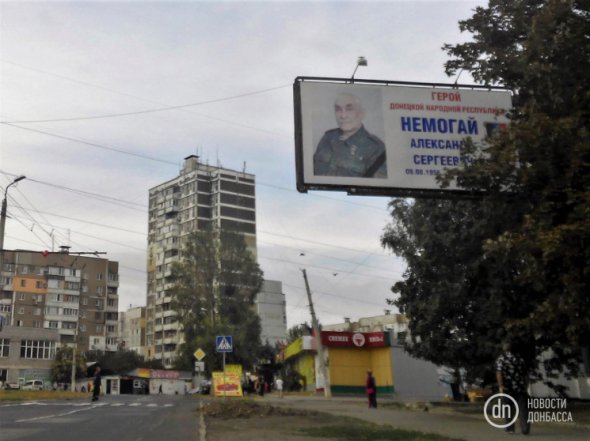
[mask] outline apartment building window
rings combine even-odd
[[[108,333],[112,333],[115,332],[115,326],[111,325],[107,325],[107,331]]]
[[[42,325],[41,321],[33,321],[33,327],[36,328],[41,328],[42,326]]]
[[[18,314],[22,314],[20,315],[24,314],[25,310],[24,312],[24,307],[19,307],[18,312]]]
[[[80,312],[80,317],[82,318],[86,318],[86,312],[87,311],[83,310],[81,311]]]
[[[103,273],[97,273],[96,276],[97,276],[97,280],[103,280],[104,276]]]
[[[56,321],[49,321],[48,323],[48,327],[51,329],[58,329],[58,322]]]
[[[98,333],[102,333],[103,331],[103,325],[96,325],[96,332]]]
[[[8,357],[9,355],[10,343],[10,339],[4,338],[0,338],[0,357]]]
[[[103,286],[98,286],[96,289],[96,293],[98,296],[102,296],[103,294]]]
[[[80,331],[82,332],[86,332],[87,327],[85,326],[87,325],[84,324],[80,325]]]
[[[24,327],[24,321],[22,320],[17,320],[16,322],[16,326],[19,327]]]
[[[51,341],[43,340],[21,340],[21,346],[20,357],[27,359],[42,359],[49,360],[54,358],[55,350],[55,342]]]
[[[28,266],[24,265],[21,268],[21,274],[28,274],[29,270]]]
[[[10,313],[12,310],[11,305],[4,304],[0,304],[0,312]]]
[[[34,313],[34,315],[38,316],[41,315],[41,308],[35,308]]]
[[[79,290],[80,288],[80,283],[74,282],[65,282],[65,289],[72,290]]]
[[[13,280],[12,277],[2,277],[0,280],[2,285],[11,285]]]
[[[86,297],[82,297],[81,300],[81,304],[83,305],[87,305],[88,303],[88,298]]]
[[[77,309],[69,308],[64,308],[63,311],[63,315],[70,316],[76,316],[78,312],[78,310]]]
[[[26,287],[26,282],[28,282],[24,279],[21,279],[20,282],[20,287]]]
[[[48,288],[55,289],[59,288],[59,284],[57,279],[49,279],[48,282]]]
[[[36,287],[37,289],[41,289],[46,288],[46,284],[42,281],[36,281]]]

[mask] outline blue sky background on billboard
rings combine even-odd
[[[403,275],[404,263],[380,248],[379,238],[389,218],[386,198],[349,196],[339,193],[318,192],[299,194],[295,188],[292,80],[297,76],[351,77],[358,56],[366,56],[369,66],[358,68],[355,78],[427,82],[453,82],[443,73],[443,43],[456,43],[469,37],[459,33],[457,21],[468,17],[484,1],[331,2],[274,2],[130,2],[0,3],[0,95],[0,187],[4,188],[16,176],[24,174],[28,178],[9,190],[5,248],[51,249],[53,235],[55,247],[68,243],[74,251],[106,251],[109,259],[120,262],[120,309],[145,304],[148,189],[177,175],[184,156],[199,154],[204,161],[256,174],[257,181],[257,222],[259,262],[267,278],[282,281],[287,298],[288,326],[310,320],[301,268],[307,269],[320,322],[329,324],[383,313],[391,285]],[[459,82],[473,82],[464,72]]]

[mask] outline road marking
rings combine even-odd
[[[86,408],[78,409],[63,413],[43,416],[31,418],[17,420],[14,422],[18,423],[23,422],[36,421],[45,419],[58,417],[65,416],[73,414],[84,411],[89,410],[94,407],[90,407],[92,408]]]
[[[128,405],[130,406],[128,407],[135,407],[140,406],[143,404],[141,403],[132,403]]]

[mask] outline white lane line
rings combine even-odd
[[[141,403],[132,403],[128,405],[130,406],[128,407],[135,407],[140,406],[143,404]]]
[[[170,407],[174,406],[174,404],[164,404],[164,407]]]
[[[58,417],[65,416],[84,411],[92,409],[95,407],[100,406],[99,405],[95,406],[78,409],[63,413],[43,416],[31,418],[16,420],[17,423],[23,422],[36,421],[45,419]]]
[[[116,407],[123,406],[126,404],[122,403],[114,403],[110,406],[112,407]]]

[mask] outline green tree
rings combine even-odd
[[[287,343],[290,343],[294,341],[298,338],[302,336],[307,336],[312,335],[312,329],[310,325],[306,322],[298,325],[295,325],[288,329],[287,334]]]
[[[149,363],[144,360],[144,357],[131,350],[120,350],[115,352],[89,351],[86,355],[87,361],[95,362],[100,365],[104,375],[115,374],[123,375],[133,370],[142,367],[153,367],[148,365]]]
[[[550,348],[553,356],[545,362],[550,374],[576,372],[581,354],[586,353],[590,336],[590,299],[587,295],[590,275],[590,49],[590,13],[587,3],[574,1],[495,1],[477,9],[470,19],[460,22],[460,30],[471,32],[473,41],[445,48],[451,58],[446,65],[447,74],[454,75],[460,69],[468,70],[479,83],[504,85],[514,91],[514,109],[510,128],[489,141],[485,157],[469,148],[463,153],[474,160],[471,166],[448,174],[442,183],[454,178],[460,186],[484,196],[473,200],[393,200],[391,206],[394,220],[385,230],[381,243],[407,259],[408,266],[404,279],[393,287],[395,302],[411,319],[413,353],[440,363],[471,368],[472,373],[482,374],[498,354],[502,339],[509,339],[517,343],[529,366],[536,367],[539,355]]]
[[[71,381],[72,366],[73,348],[69,347],[62,347],[56,350],[55,358],[52,364],[51,371],[51,381],[59,383],[70,383]],[[76,358],[76,378],[85,376],[84,358],[78,351]]]
[[[262,285],[263,275],[253,255],[248,249],[243,235],[230,231],[208,229],[192,233],[186,243],[180,261],[174,264],[172,270],[172,278],[174,286],[171,292],[174,299],[173,307],[178,313],[185,337],[185,341],[174,367],[185,369],[192,369],[192,355],[197,348],[203,349],[207,355],[206,368],[208,372],[221,369],[222,357],[216,355],[215,340],[216,335],[232,335],[234,343],[233,352],[226,354],[226,363],[242,364],[246,370],[251,368],[257,359],[260,347],[260,320],[254,309],[254,300]]]

